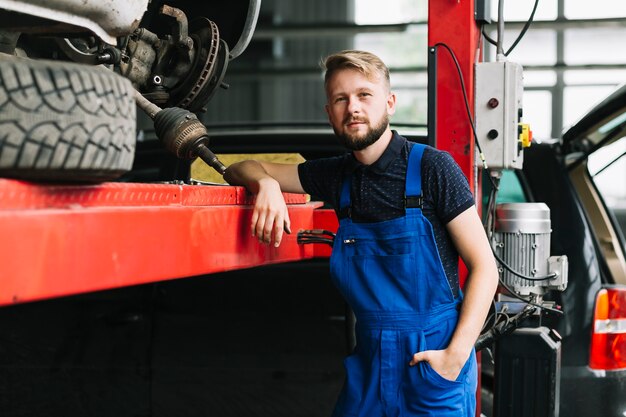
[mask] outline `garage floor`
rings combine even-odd
[[[343,302],[329,280],[325,262],[309,262],[267,267],[115,290],[15,306],[0,308],[0,415],[5,416],[247,416],[272,416],[309,417],[329,415],[343,380],[342,359],[346,352]]]

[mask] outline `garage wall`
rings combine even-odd
[[[313,2],[301,0],[272,0],[262,2],[260,15],[256,33],[244,54],[232,62],[225,80],[231,87],[226,91],[220,90],[209,104],[203,119],[209,126],[227,123],[251,121],[276,122],[312,121],[325,122],[326,118],[323,108],[325,102],[321,69],[318,74],[311,68],[317,68],[321,58],[335,51],[352,47],[352,38],[325,37],[287,29],[278,36],[273,38],[264,35],[264,29],[271,27],[290,26],[296,24],[308,27],[353,21],[352,1],[321,0]]]

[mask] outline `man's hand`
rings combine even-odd
[[[462,355],[452,353],[447,350],[431,350],[419,352],[414,354],[412,359],[408,365],[413,366],[422,361],[429,363],[433,370],[445,379],[451,381],[455,381],[458,377],[463,367],[469,356],[465,357]]]
[[[225,180],[232,185],[243,185],[251,192],[256,194],[256,201],[252,216],[251,229],[252,236],[257,237],[261,243],[270,244],[273,240],[275,248],[280,245],[284,232],[291,233],[290,226],[290,219],[282,192],[305,193],[299,180],[297,164],[279,164],[249,160],[236,163],[228,167],[224,175]]]
[[[282,240],[283,232],[291,233],[290,226],[290,220],[287,208],[279,183],[272,178],[268,177],[259,181],[259,188],[252,216],[251,225],[252,236],[257,237],[261,243],[271,244],[273,237],[274,246],[278,247]]]

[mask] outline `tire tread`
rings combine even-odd
[[[129,81],[107,69],[62,62],[28,60],[16,58],[0,58],[0,175],[24,178],[99,181],[112,179],[131,169],[135,150],[136,109],[132,87]]]

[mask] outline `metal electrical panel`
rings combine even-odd
[[[483,24],[486,23],[488,24],[492,22],[491,17],[491,0],[475,0],[474,4],[475,10],[474,16],[476,21]]]
[[[476,63],[475,80],[476,91],[475,96],[476,134],[488,167],[492,169],[521,169],[523,162],[523,147],[520,138],[522,131],[520,124],[522,117],[522,98],[523,92],[522,67],[519,63],[503,62]]]

